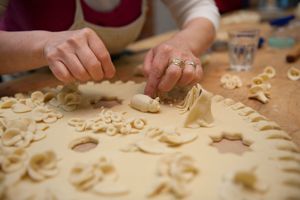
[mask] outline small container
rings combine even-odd
[[[255,56],[258,44],[259,36],[259,30],[237,30],[229,32],[229,40],[228,45],[229,49],[230,69],[236,71],[247,71],[251,69]]]

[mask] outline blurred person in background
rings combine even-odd
[[[112,78],[116,72],[110,56],[121,52],[127,45],[136,40],[141,31],[145,20],[147,8],[146,0],[42,0],[0,0],[3,12],[0,18],[0,74],[7,74],[35,69],[47,65],[56,78],[65,83],[77,81],[84,82],[91,80],[97,81]],[[158,91],[166,92],[171,90],[175,85],[186,86],[197,82],[201,79],[203,71],[198,57],[210,46],[214,39],[218,25],[219,15],[218,10],[213,0],[162,0],[171,12],[181,30],[168,40],[149,50],[144,59],[143,68],[147,81],[145,93],[150,96],[154,97]]]

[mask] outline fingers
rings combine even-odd
[[[180,78],[182,73],[182,69],[179,66],[172,64],[166,69],[166,72],[164,76],[162,78],[158,86],[158,90],[163,92],[167,92],[171,90],[176,84]]]
[[[148,77],[150,73],[152,61],[153,59],[153,52],[151,49],[146,55],[144,60],[143,67],[143,73],[145,77]]]
[[[110,55],[109,55],[108,51],[103,43],[99,37],[93,32],[90,34],[89,35],[88,40],[88,44],[90,48],[93,52],[94,54],[101,63],[105,79],[106,78],[112,78],[115,74],[116,71],[111,59]]]
[[[154,56],[151,66],[151,69],[148,76],[148,80],[145,87],[145,94],[149,96],[154,97],[156,96],[157,88],[161,79],[162,75],[163,75],[168,64],[168,60],[164,58],[166,57],[165,56],[162,52],[162,54],[156,54],[155,58]]]
[[[62,62],[58,61],[51,63],[49,63],[49,67],[52,72],[57,79],[64,83],[69,83],[74,82],[74,79],[68,70]]]
[[[194,79],[195,75],[195,67],[192,65],[185,65],[184,69],[183,70],[182,75],[179,81],[178,80],[178,85],[183,86],[189,85]]]
[[[102,80],[104,76],[101,64],[94,54],[88,46],[80,48],[79,48],[76,53],[76,54],[79,59],[81,63],[85,68],[89,75],[94,81],[98,81]]]
[[[68,54],[63,57],[63,61],[62,61],[64,64],[68,69],[72,75],[73,77],[82,82],[86,82],[86,81],[90,80],[90,76],[89,74],[81,63],[78,58],[75,54]]]
[[[196,65],[195,74],[194,80],[189,84],[192,85],[199,83],[200,79],[201,80],[203,76],[203,70],[201,65],[200,63]]]

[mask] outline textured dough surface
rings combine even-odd
[[[180,134],[198,134],[197,138],[191,142],[178,146],[170,146],[171,153],[179,152],[191,157],[197,167],[199,172],[188,185],[188,195],[183,199],[197,200],[201,199],[218,200],[233,196],[230,192],[237,192],[242,199],[260,198],[266,200],[300,199],[300,157],[299,150],[284,131],[275,123],[270,121],[252,109],[238,102],[216,95],[212,97],[211,109],[214,120],[214,127],[201,127],[194,129],[184,128],[184,121],[188,113],[180,114],[180,110],[175,106],[161,105],[159,113],[143,113],[129,107],[131,97],[139,93],[143,93],[145,83],[137,84],[130,82],[125,83],[117,82],[113,84],[105,81],[100,84],[90,84],[80,85],[81,98],[92,98],[96,99],[116,97],[123,103],[108,109],[122,113],[126,119],[141,118],[147,120],[147,127],[174,127]],[[151,154],[140,151],[130,151],[126,152],[119,150],[123,147],[145,138],[145,131],[141,129],[138,133],[125,135],[119,134],[112,136],[102,133],[96,133],[91,130],[77,131],[67,123],[74,118],[86,119],[94,118],[100,113],[101,109],[86,105],[76,104],[76,110],[69,112],[60,107],[50,107],[62,113],[63,117],[50,124],[44,131],[47,137],[29,144],[25,149],[29,158],[41,152],[52,151],[56,153],[58,174],[53,177],[37,182],[24,178],[14,184],[12,180],[17,172],[9,173],[3,173],[0,169],[0,181],[4,181],[5,189],[12,199],[22,199],[30,197],[37,200],[40,196],[51,199],[83,199],[87,200],[98,199],[113,199],[136,200],[149,199],[148,194],[157,178],[157,167],[160,160],[168,154]],[[98,193],[79,190],[70,183],[70,172],[76,163],[94,164],[101,156],[109,157],[118,175],[118,185],[113,189],[98,188]],[[249,195],[249,191],[245,192],[238,190],[241,186],[227,178],[241,171],[245,171],[252,169],[262,185],[266,185],[266,191]],[[222,154],[210,144],[223,138],[234,139],[241,139],[243,143],[249,145],[250,150],[240,155],[230,153]],[[98,145],[92,150],[85,152],[75,152],[70,147],[70,142],[87,136],[98,140]],[[22,117],[33,117],[33,112],[16,113],[11,110],[11,106],[5,105],[0,110],[1,116],[11,119]],[[157,196],[150,199],[172,199],[169,193]],[[111,193],[115,193],[115,196],[106,196]]]

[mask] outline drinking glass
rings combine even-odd
[[[235,30],[229,32],[229,43],[228,41],[229,49],[230,69],[236,71],[247,71],[251,69],[254,59],[258,44],[259,36],[259,30]]]

